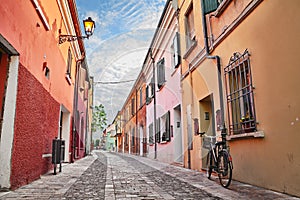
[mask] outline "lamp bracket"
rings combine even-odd
[[[70,42],[71,42],[81,39],[81,40],[87,38],[88,40],[89,36],[82,36],[66,35],[59,35],[59,44],[61,44],[67,41]]]

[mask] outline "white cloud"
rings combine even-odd
[[[80,12],[84,12],[83,16],[87,17],[90,16],[96,21],[96,27],[94,35],[85,43],[86,47],[89,67],[91,75],[94,76],[94,80],[103,82],[120,81],[136,79],[140,71],[155,30],[162,12],[166,0],[129,0],[125,1],[113,0],[102,2],[92,10],[84,10],[84,0],[77,0],[83,4],[80,7]],[[105,107],[109,124],[114,118],[123,105],[131,89],[134,82],[129,82],[115,85],[101,84],[95,86],[95,105],[102,103]]]

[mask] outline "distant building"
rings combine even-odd
[[[109,151],[116,151],[116,133],[115,124],[110,124],[106,129],[106,136],[105,145],[105,149]]]

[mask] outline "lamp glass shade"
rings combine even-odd
[[[85,33],[88,37],[92,35],[94,31],[95,26],[95,22],[90,18],[92,17],[88,17],[88,19],[84,20],[83,21],[85,32]]]

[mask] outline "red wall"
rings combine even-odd
[[[8,59],[7,54],[2,54],[2,58],[0,58],[1,59],[0,62],[0,119],[2,116],[2,109],[4,97],[5,91],[5,86],[7,78],[7,64],[8,66],[7,59]]]
[[[17,100],[15,122],[15,132],[13,153],[12,160],[12,164],[11,185],[13,189],[37,179],[43,174],[52,168],[51,157],[46,158],[42,158],[42,154],[50,154],[52,151],[52,139],[57,136],[60,107],[60,104],[54,100],[38,81],[24,66],[19,65],[18,85]]]

